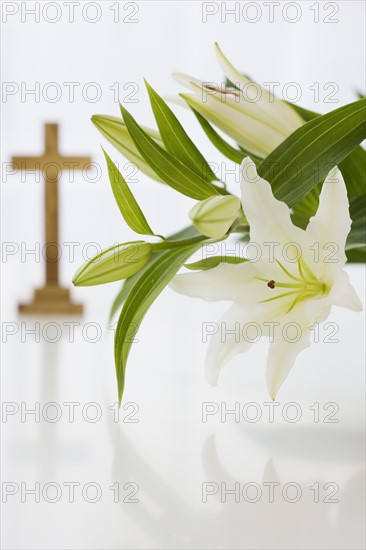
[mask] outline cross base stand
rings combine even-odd
[[[80,315],[83,311],[83,306],[80,304],[76,304],[71,301],[70,296],[69,289],[61,287],[57,285],[47,284],[45,287],[35,290],[34,299],[30,304],[19,304],[18,309],[20,313],[29,314],[71,314]]]

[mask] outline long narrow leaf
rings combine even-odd
[[[132,334],[139,326],[145,315],[151,305],[185,262],[203,243],[196,242],[182,248],[177,247],[154,254],[149,263],[138,273],[134,277],[134,283],[129,291],[118,321],[115,337],[115,358],[119,400],[121,402],[124,387],[126,366],[133,339]],[[191,226],[171,237],[173,242],[191,237],[196,237],[199,233]],[[201,241],[204,242],[204,236]]]
[[[129,112],[121,106],[122,115],[127,128],[136,146],[145,160],[156,173],[169,185],[177,191],[185,195],[198,200],[202,200],[214,195],[222,194],[225,192],[206,181],[180,162],[168,152],[158,145],[138,124]]]
[[[124,302],[133,286],[136,280],[133,275],[132,277],[128,278],[129,279],[124,280],[120,291],[117,295],[112,305],[110,313],[110,322]]]
[[[131,229],[140,234],[145,234],[154,235],[154,233],[150,227],[142,211],[122,175],[107,153],[103,149],[107,164],[109,177],[113,193],[118,206],[123,217]]]
[[[366,248],[366,192],[364,194],[354,198],[350,204],[350,215],[352,219],[352,223],[351,230],[348,236],[346,247],[347,251],[356,248]]]
[[[348,195],[350,199],[365,192],[366,186],[366,152],[362,146],[358,146],[345,158],[337,165],[341,171],[346,183]],[[289,103],[300,115],[307,122],[321,116],[319,113],[305,109],[297,105]],[[311,217],[316,212],[309,212],[309,217]],[[359,99],[363,99],[361,95]],[[319,197],[319,189],[317,194]]]
[[[260,165],[258,170],[261,176],[271,182],[274,194],[277,198],[286,202],[289,206],[293,206],[303,198],[329,171],[333,166],[338,164],[365,139],[366,131],[365,117],[366,113],[366,100],[363,99],[347,105],[325,115],[317,117],[298,129],[273,151]]]
[[[362,146],[358,146],[341,162],[340,162],[338,166],[341,171],[345,181],[349,198],[351,199],[362,194],[366,191],[366,152]]]
[[[193,254],[201,245],[197,243],[188,247],[172,249],[161,253],[150,263],[149,267],[138,280],[130,292],[125,302],[117,325],[115,341],[115,357],[119,402],[121,402],[124,390],[126,365],[132,342],[132,336],[135,330],[140,324],[146,313],[153,302],[171,280],[187,258]]]
[[[151,104],[157,125],[162,139],[167,150],[189,168],[205,180],[210,182],[218,179],[203,156],[188,135],[175,115],[165,102],[153,88],[145,81]]]
[[[234,162],[240,164],[245,156],[241,151],[233,147],[224,140],[214,129],[211,125],[199,112],[192,108],[191,108],[205,133],[213,145],[223,154],[228,158]]]
[[[122,119],[113,116],[103,115],[93,115],[91,119],[92,122],[99,131],[127,160],[131,162],[142,172],[154,180],[162,183],[162,180],[158,176],[143,159],[135,145]],[[150,135],[157,143],[163,146],[163,143],[158,133],[152,129],[144,127],[144,131]]]

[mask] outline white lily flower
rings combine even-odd
[[[211,82],[203,82],[184,74],[177,73],[173,76],[182,84],[195,92],[195,94],[180,94],[189,105],[231,137],[246,150],[263,159],[293,132],[305,122],[292,107],[285,102],[275,97],[243,75],[228,61],[217,44],[215,44],[219,62],[226,76],[237,88],[227,88]]]
[[[250,242],[247,249],[249,258],[247,262],[238,264],[222,264],[210,270],[176,276],[171,287],[178,292],[210,301],[229,300],[234,302],[218,326],[222,328],[210,340],[206,364],[206,375],[211,385],[216,385],[220,370],[234,355],[248,350],[254,338],[246,332],[249,327],[256,327],[256,334],[269,337],[270,343],[267,366],[267,383],[270,394],[273,400],[293,365],[298,353],[310,345],[310,331],[312,326],[325,320],[329,315],[332,304],[356,311],[362,311],[362,305],[343,268],[346,262],[345,245],[351,224],[347,194],[343,178],[339,170],[335,168],[329,173],[323,185],[317,212],[310,220],[305,231],[293,225],[287,205],[274,197],[269,183],[258,176],[254,162],[248,157],[242,162],[242,206],[250,227]],[[225,329],[230,332],[239,321],[241,334],[226,334]]]

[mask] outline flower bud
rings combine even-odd
[[[214,196],[199,202],[191,209],[189,215],[194,224],[200,232],[209,237],[219,237],[225,234],[238,216],[241,205],[240,199],[237,197],[229,195],[225,196]]]
[[[230,82],[235,83],[235,87],[224,88],[216,84],[198,80],[183,74],[175,74],[175,79],[194,93],[185,93],[180,95],[190,107],[233,139],[243,148],[251,154],[263,159],[285,140],[290,134],[303,125],[304,121],[291,105],[275,96],[245,76],[233,66],[216,43],[216,50],[219,62],[225,76]]]
[[[140,270],[148,261],[152,253],[152,245],[143,241],[128,242],[130,243],[119,244],[105,250],[79,268],[74,277],[73,282],[75,286],[89,286],[103,284],[112,282],[130,277]]]

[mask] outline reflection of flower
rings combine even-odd
[[[195,92],[195,94],[180,94],[190,106],[232,138],[245,149],[257,156],[264,158],[292,133],[304,123],[302,119],[292,107],[263,89],[239,72],[227,59],[216,44],[216,49],[221,68],[228,79],[234,84],[236,88],[221,87],[214,83],[203,82],[182,74],[175,74],[175,78],[181,83]]]
[[[348,276],[343,269],[346,261],[344,250],[351,224],[346,188],[341,174],[336,167],[328,176],[323,185],[317,214],[311,219],[305,231],[293,225],[287,205],[274,198],[270,184],[258,176],[253,162],[247,157],[242,164],[242,202],[245,215],[249,223],[251,242],[248,247],[248,251],[254,248],[256,257],[260,248],[261,256],[259,260],[238,264],[222,264],[214,269],[194,274],[177,275],[172,284],[173,289],[181,293],[211,301],[218,300],[230,300],[234,302],[222,321],[230,328],[239,321],[243,324],[254,323],[261,328],[260,335],[270,336],[271,342],[268,358],[267,371],[268,388],[273,399],[292,367],[298,353],[310,344],[310,329],[315,322],[321,322],[328,317],[332,304],[358,311],[362,309],[360,301],[349,281]],[[211,340],[208,352],[206,368],[207,377],[212,384],[216,383],[220,370],[231,357],[250,348],[250,339],[238,339],[230,334],[224,345],[219,331]],[[291,325],[297,329],[297,334],[288,333],[286,327]]]

